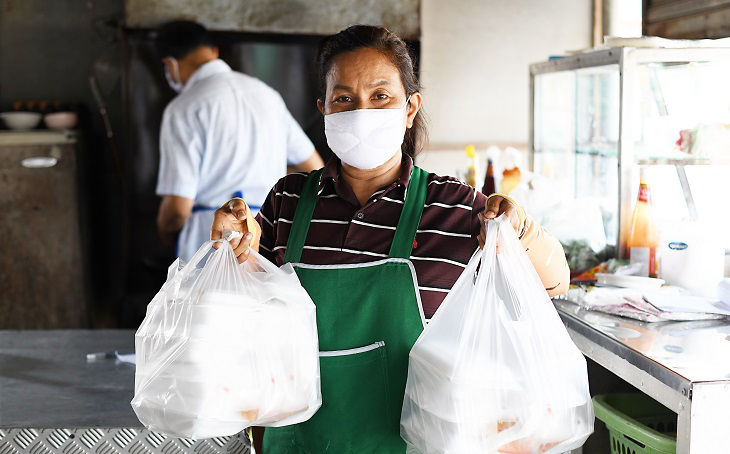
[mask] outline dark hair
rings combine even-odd
[[[213,47],[214,44],[206,28],[197,22],[181,20],[165,23],[158,29],[155,41],[156,47],[160,58],[171,57],[178,59],[183,58],[191,52],[201,46],[206,46]]]
[[[325,99],[326,89],[326,78],[335,57],[347,52],[363,48],[369,48],[377,50],[387,56],[398,69],[407,97],[422,89],[414,70],[414,65],[408,47],[404,41],[394,33],[382,27],[363,25],[354,25],[334,35],[327,37],[320,44],[317,60],[319,68],[319,86],[321,99]],[[422,108],[417,114],[411,128],[407,129],[402,147],[404,152],[413,157],[422,149],[427,139],[427,132]]]

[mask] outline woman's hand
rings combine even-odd
[[[493,195],[487,201],[485,212],[477,214],[481,224],[480,232],[478,239],[480,248],[484,247],[486,236],[486,227],[485,220],[489,220],[493,219],[505,213],[518,236],[520,234],[521,222],[517,206],[509,200],[499,195]]]
[[[229,230],[240,232],[243,234],[243,238],[234,238],[230,242],[239,263],[245,262],[249,257],[250,247],[257,251],[261,234],[261,229],[257,222],[253,219],[250,211],[244,202],[239,199],[233,199],[222,207],[215,211],[211,235],[211,240],[216,240],[221,238],[224,231]],[[213,247],[217,249],[222,243],[214,243]]]

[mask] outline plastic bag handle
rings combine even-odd
[[[488,280],[494,275],[496,260],[496,247],[498,230],[503,223],[506,216],[502,215],[494,220],[484,219],[486,232],[484,245],[481,251],[476,251],[470,262],[476,257],[476,254],[480,254],[479,259],[473,271],[474,275],[472,282],[472,286],[477,289],[485,289],[490,292],[494,290],[488,287]],[[476,297],[481,292],[477,291],[470,296],[467,301],[462,302],[464,309],[463,320],[470,320],[474,318],[474,314],[478,314],[482,310],[483,298]],[[461,327],[462,331],[461,335],[463,338],[470,339],[476,337],[476,332],[482,328],[478,324],[474,323],[468,323]],[[457,368],[462,367],[462,364],[469,360],[462,355],[458,353],[454,360]]]
[[[241,238],[244,234],[231,230],[225,230],[223,233],[221,238],[216,240],[211,240],[204,243],[193,256],[188,263],[186,263],[182,270],[172,278],[178,282],[182,282],[196,267],[199,262],[208,254],[214,243],[219,242],[225,243],[224,247],[232,247],[230,244],[230,240],[237,238]]]
[[[496,252],[497,236],[500,226],[507,222],[506,217],[503,213],[497,218],[493,220],[486,219],[485,222],[486,233],[484,246],[481,254],[480,265],[476,273],[474,283],[481,282],[481,279],[486,279],[488,275],[492,272],[496,259]]]

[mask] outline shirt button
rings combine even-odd
[[[356,219],[362,220],[364,217],[364,213],[360,212],[358,213],[357,213],[356,217],[358,218]]]

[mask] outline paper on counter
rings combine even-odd
[[[665,310],[651,303],[649,299],[642,295],[642,290],[636,289],[609,287],[591,287],[589,288],[570,288],[566,296],[568,300],[574,302],[587,309],[647,322],[712,320],[721,318],[725,315],[714,312],[707,313],[701,310],[688,311],[673,307],[669,310]],[[686,298],[678,293],[676,288],[665,288],[654,292],[655,299],[678,298]]]
[[[652,292],[644,291],[643,297],[650,303],[662,311],[667,312],[690,313],[699,313],[714,314],[730,316],[730,306],[718,300],[697,296],[682,294],[659,292]]]
[[[603,287],[591,287],[589,288],[570,288],[566,296],[568,300],[574,302],[587,309],[605,313],[629,318],[646,322],[656,322],[665,321],[668,319],[662,317],[661,311],[642,301],[641,291],[634,289]]]

